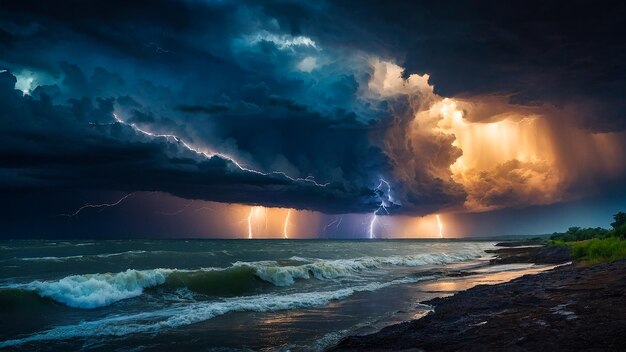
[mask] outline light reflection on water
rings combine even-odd
[[[58,304],[43,307],[52,311],[48,316],[18,315],[0,325],[0,341],[28,336],[59,326],[73,326],[85,321],[98,321],[114,316],[159,312],[180,306],[198,305],[232,299],[244,302],[266,295],[279,299],[298,293],[328,293],[376,283],[383,284],[373,291],[356,291],[337,300],[304,308],[295,307],[277,311],[233,311],[191,324],[165,328],[154,334],[135,334],[80,338],[30,343],[20,346],[29,351],[47,351],[63,346],[63,350],[138,350],[162,350],[174,345],[176,350],[191,351],[213,347],[229,350],[270,350],[283,349],[293,351],[322,350],[347,335],[371,333],[390,324],[424,316],[432,308],[418,303],[437,297],[446,296],[479,284],[494,284],[551,268],[547,266],[518,265],[490,266],[484,250],[493,248],[493,243],[464,241],[407,241],[270,241],[153,241],[147,244],[136,241],[98,242],[87,245],[72,244],[56,247],[40,242],[26,243],[0,252],[0,261],[19,266],[20,270],[0,271],[0,279],[11,283],[38,280],[57,280],[71,274],[102,272],[116,273],[128,269],[232,267],[236,262],[268,263],[270,270],[316,263],[316,268],[329,274],[348,265],[368,265],[335,277],[297,277],[286,285],[274,285],[258,276],[242,278],[252,281],[254,290],[221,297],[198,293],[191,290],[161,286],[147,288],[138,296],[95,309],[77,309]],[[459,254],[466,261],[448,263],[439,261]],[[207,286],[224,284],[224,282],[203,281],[199,287],[208,292]],[[430,277],[426,281],[410,283],[401,279]],[[227,280],[239,280],[238,272]],[[393,281],[401,280],[399,284],[383,285]],[[21,320],[32,325],[18,326]],[[191,276],[182,276],[183,280],[191,280]],[[123,322],[131,327],[134,322]],[[287,281],[274,280],[280,284]],[[416,258],[425,262],[415,262]]]

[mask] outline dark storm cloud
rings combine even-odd
[[[549,104],[560,108],[572,106],[579,110],[578,116],[569,116],[566,122],[595,131],[620,131],[626,129],[626,100],[622,99],[626,87],[626,47],[622,44],[626,29],[623,19],[626,15],[626,4],[621,1],[569,1],[565,3],[557,1],[480,1],[426,2],[393,1],[389,2],[369,2],[356,7],[348,2],[338,2],[329,13],[334,17],[330,29],[306,18],[299,18],[297,27],[322,35],[327,32],[327,39],[386,54],[400,62],[408,73],[428,73],[438,93],[444,96],[491,94],[510,95],[510,103],[528,105]]]
[[[3,75],[2,149],[3,189],[48,187],[121,190],[159,190],[185,197],[311,209],[327,212],[368,212],[376,209],[380,197],[374,191],[379,178],[390,175],[390,159],[380,150],[380,127],[393,126],[388,102],[362,100],[358,91],[370,74],[363,65],[369,55],[394,60],[406,67],[406,73],[429,73],[438,93],[447,96],[499,93],[507,95],[514,104],[567,106],[574,103],[581,113],[571,117],[571,123],[593,130],[620,130],[626,126],[624,47],[619,45],[624,6],[616,2],[597,6],[579,2],[557,7],[556,3],[501,2],[382,2],[212,1],[158,1],[140,2],[28,1],[1,2],[0,10],[0,67],[26,80],[32,77],[30,96],[20,97],[8,72]],[[147,137],[112,119],[114,111],[126,122],[155,133],[174,134],[197,147],[230,155],[247,167],[267,173],[280,170],[293,178],[314,177],[319,183],[330,182],[329,187],[317,187],[308,182],[295,182],[278,174],[261,175],[243,171],[221,157],[203,160],[174,142]],[[407,196],[405,210],[419,214],[463,201],[463,190],[447,189],[436,179],[416,177],[422,187]],[[450,146],[451,139],[435,143]]]
[[[569,122],[594,131],[620,131],[626,128],[626,104],[622,97],[626,87],[626,46],[621,45],[626,29],[623,19],[626,15],[626,3],[619,1],[570,1],[565,4],[557,1],[457,1],[451,2],[413,1],[368,1],[355,6],[352,2],[318,3],[314,6],[304,3],[292,3],[288,6],[278,3],[268,4],[262,8],[266,15],[284,19],[293,33],[307,33],[330,45],[376,53],[380,57],[393,59],[406,68],[406,73],[428,73],[438,93],[443,96],[490,94],[508,95],[512,104],[533,105],[549,104],[557,107],[574,106],[581,112],[578,116],[570,116]]]
[[[7,39],[0,43],[6,50],[0,61],[18,76],[27,68],[35,78],[34,87],[20,109],[39,109],[47,121],[20,124],[22,132],[46,139],[47,145],[36,152],[4,144],[6,159],[37,171],[20,175],[50,179],[49,183],[61,187],[79,186],[123,190],[161,190],[184,197],[322,210],[326,212],[371,211],[378,201],[372,185],[386,167],[383,152],[369,144],[368,116],[356,115],[354,103],[357,83],[351,75],[330,73],[319,83],[296,68],[297,63],[318,48],[302,46],[285,48],[281,41],[289,32],[282,31],[276,19],[264,17],[258,5],[234,4],[226,2],[169,2],[144,4],[67,2],[58,7],[45,2],[6,4],[1,27]],[[114,110],[125,121],[155,133],[175,134],[195,146],[228,154],[249,168],[266,172],[269,176],[245,172],[219,158],[199,161],[183,155],[185,151],[159,141],[137,143],[137,137],[130,127],[111,123]],[[284,172],[293,178],[314,177],[320,183],[331,183],[326,188],[304,181],[295,182],[272,171]],[[123,167],[111,160],[122,154]],[[55,120],[65,114],[73,116],[72,120]],[[68,139],[88,142],[67,143]],[[20,145],[28,145],[28,141],[16,141]],[[250,43],[253,35],[262,36]]]
[[[237,202],[299,208],[323,209],[329,212],[349,210],[359,212],[375,207],[375,193],[365,188],[349,189],[335,182],[323,187],[305,181],[294,181],[280,174],[265,175],[242,170],[230,161],[216,156],[207,158],[185,148],[181,143],[163,138],[146,136],[127,125],[115,122],[112,116],[112,101],[100,99],[96,105],[86,99],[70,102],[69,106],[55,105],[43,94],[40,99],[21,97],[21,93],[13,88],[16,79],[7,72],[0,74],[0,100],[4,108],[0,116],[2,144],[0,150],[3,175],[0,187],[6,191],[20,189],[90,189],[136,191],[159,190],[190,199],[208,199],[225,202]]]

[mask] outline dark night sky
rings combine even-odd
[[[443,213],[448,232],[463,236],[552,232],[571,226],[607,226],[612,213],[626,208],[626,48],[624,44],[626,5],[618,1],[456,1],[452,2],[364,1],[61,1],[0,1],[0,238],[57,237],[235,236],[251,205],[299,210],[300,232],[307,236],[365,237],[374,212],[391,228],[377,233],[388,236],[410,236],[411,218]],[[351,219],[328,235],[326,226],[344,213]],[[131,194],[113,207],[88,207],[69,217],[86,204],[112,204]],[[236,224],[229,227],[219,223],[228,217]],[[200,209],[216,210],[199,217]]]

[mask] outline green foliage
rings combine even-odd
[[[610,224],[614,230],[622,230],[626,229],[626,213],[622,212],[619,212],[615,214],[614,213],[613,217],[615,221],[614,222]]]
[[[616,237],[610,237],[602,239],[596,238],[584,241],[568,243],[572,250],[572,254],[576,260],[588,263],[595,263],[611,261],[626,258],[626,240]]]
[[[604,239],[602,238],[616,237],[624,239],[626,236],[626,213],[622,212],[619,212],[613,215],[614,221],[611,225],[612,229],[609,230],[598,227],[594,228],[590,228],[570,227],[566,232],[560,233],[555,232],[550,237],[553,243],[561,241],[564,242],[583,241],[595,238]]]
[[[589,228],[571,227],[565,232],[552,234],[549,244],[559,246],[567,246],[571,249],[573,257],[578,261],[589,263],[595,263],[611,261],[626,258],[626,212],[619,212],[613,215],[615,221],[611,224],[612,230],[600,228]]]
[[[620,227],[616,229],[613,230],[613,232],[614,236],[624,238],[626,237],[626,224],[625,224]]]
[[[558,241],[563,241],[567,242],[576,241],[581,241],[590,239],[595,238],[604,238],[610,236],[610,231],[599,227],[595,228],[590,228],[570,227],[566,232],[562,233],[554,233],[550,238],[551,240]]]
[[[626,213],[622,212],[618,212],[618,213],[613,215],[614,220],[615,220],[611,225],[613,229],[612,231],[614,236],[620,237],[622,238],[626,237]]]

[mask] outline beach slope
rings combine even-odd
[[[424,303],[433,306],[434,312],[421,319],[389,326],[374,334],[344,338],[332,351],[389,351],[393,350],[464,351],[626,351],[626,340],[623,335],[626,330],[626,259],[614,262],[589,266],[575,265],[565,265],[537,275],[529,275],[501,284],[490,286],[479,286],[446,298],[438,298]]]

